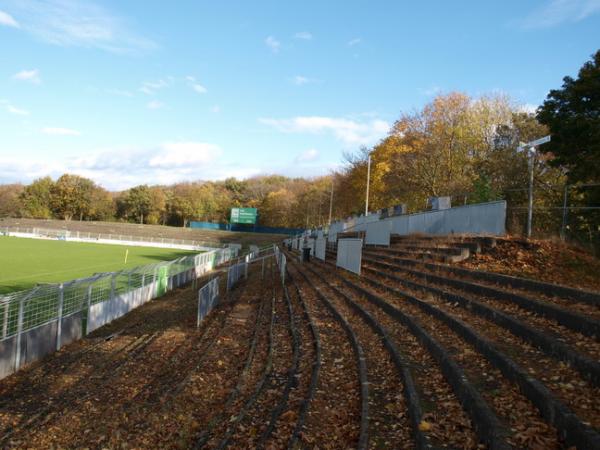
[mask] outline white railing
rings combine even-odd
[[[198,290],[198,302],[197,325],[198,328],[201,322],[212,310],[219,300],[219,277],[215,277],[205,285]]]
[[[79,242],[87,242],[107,244],[154,247],[165,248],[174,248],[188,250],[207,251],[223,247],[223,244],[216,242],[158,237],[144,236],[138,236],[114,233],[98,233],[53,229],[17,227],[11,226],[9,227],[0,227],[0,235],[54,240],[54,239]]]
[[[58,284],[44,284],[29,290],[15,292],[0,296],[0,321],[1,325],[0,348],[0,378],[16,371],[24,364],[34,361],[68,343],[80,338],[91,331],[123,315],[151,299],[161,296],[168,291],[189,282],[210,271],[216,266],[229,261],[231,254],[230,249],[220,249],[200,254],[187,256],[171,261],[142,266],[126,271],[102,273],[86,278]]]

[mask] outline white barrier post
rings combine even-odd
[[[59,286],[58,307],[58,311],[57,316],[58,316],[57,325],[56,350],[58,351],[61,347],[62,327],[63,303],[64,305],[64,284],[61,283]]]
[[[89,326],[91,307],[91,303],[92,295],[93,283],[90,282],[87,289],[87,317],[85,334],[87,335]]]
[[[117,273],[114,273],[111,278],[111,286],[110,299],[111,303],[113,301],[115,297],[116,283],[116,279]]]
[[[4,309],[3,330],[3,339],[6,338],[8,331],[8,321],[9,315],[10,303],[11,302],[7,301],[4,304]]]
[[[17,353],[15,359],[15,371],[19,370],[21,363],[21,355],[22,337],[22,333],[24,313],[24,306],[25,300],[30,297],[28,296],[21,298],[19,305],[18,316],[17,329],[17,342],[16,347]]]

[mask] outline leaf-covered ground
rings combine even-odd
[[[496,248],[486,249],[483,253],[474,255],[465,261],[457,264],[470,268],[528,278],[546,282],[566,285],[581,289],[600,291],[600,259],[593,256],[583,249],[565,244],[559,241],[543,240],[533,240],[527,241],[520,238],[508,238],[504,239],[498,239]]]

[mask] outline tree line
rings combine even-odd
[[[555,208],[562,204],[565,186],[571,186],[569,204],[591,205],[600,203],[600,190],[592,185],[600,182],[600,51],[581,68],[577,80],[566,76],[562,88],[550,92],[545,102],[535,113],[524,111],[508,97],[501,95],[470,96],[460,91],[439,95],[419,110],[402,114],[394,124],[388,135],[375,145],[344,156],[342,168],[328,175],[314,178],[291,178],[278,175],[259,176],[243,180],[233,178],[212,182],[196,181],[163,186],[140,185],[122,192],[109,192],[89,179],[74,174],[64,174],[56,180],[46,177],[25,185],[16,184],[0,186],[0,216],[56,218],[67,220],[117,220],[153,224],[184,226],[191,220],[228,222],[230,208],[238,206],[259,208],[261,225],[283,227],[314,227],[328,223],[330,205],[333,219],[364,212],[368,157],[371,158],[370,189],[370,209],[374,210],[404,203],[413,211],[426,209],[428,198],[435,196],[452,196],[453,205],[505,199],[509,206],[509,230],[518,231],[524,225],[528,182],[529,164],[533,164],[537,229],[557,229],[563,214]],[[571,214],[570,219],[585,232],[598,234],[597,213],[584,215]],[[519,144],[552,133],[552,140],[531,157]],[[591,189],[577,189],[584,184]]]

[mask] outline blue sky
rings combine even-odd
[[[600,0],[563,0],[483,2],[409,1],[158,1],[0,0],[0,183],[26,182],[43,175],[57,176],[66,171],[88,176],[109,189],[120,189],[143,183],[160,183],[273,173],[297,176],[323,175],[341,164],[343,154],[377,142],[401,114],[424,106],[435,94],[458,90],[474,95],[501,91],[529,109],[542,103],[549,89],[560,87],[564,75],[575,75],[582,64],[600,47]]]

